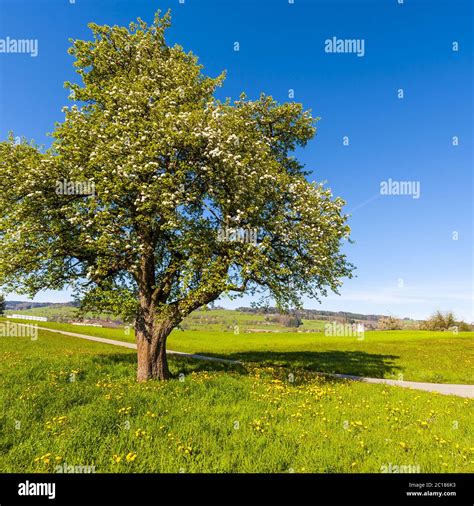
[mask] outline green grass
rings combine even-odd
[[[169,349],[217,356],[261,364],[303,368],[312,371],[352,374],[380,378],[387,378],[444,383],[474,384],[474,332],[454,334],[445,332],[415,331],[374,331],[365,333],[365,338],[359,341],[354,337],[329,337],[319,334],[312,335],[295,333],[273,334],[242,334],[236,335],[221,333],[193,332],[183,332],[175,331],[169,338]]]
[[[321,372],[351,374],[373,377],[444,383],[474,384],[474,332],[461,332],[456,335],[449,332],[411,331],[366,331],[364,339],[359,341],[356,337],[326,337],[323,333],[309,334],[294,332],[263,334],[206,331],[176,330],[169,336],[168,347],[172,350],[210,355],[263,365],[277,365]],[[39,322],[39,326],[125,341],[134,342],[133,328],[127,332],[122,328],[115,329],[80,326],[50,322]]]
[[[172,372],[183,376],[165,383],[135,383],[135,354],[129,350],[41,331],[38,341],[17,337],[0,337],[0,405],[0,472],[54,472],[56,456],[69,465],[92,465],[99,472],[380,472],[382,465],[420,465],[420,472],[474,472],[472,438],[473,400],[355,382],[326,380],[294,364],[291,368],[262,366],[255,363],[240,368],[183,359],[171,359]],[[226,336],[216,335],[216,347],[231,356],[233,347],[256,347],[255,341],[238,342],[238,335],[223,348]],[[417,346],[431,346],[431,340],[416,338]],[[388,337],[401,345],[407,340],[402,336]],[[195,345],[201,352],[205,342],[196,338]],[[288,337],[286,347],[297,341]],[[126,462],[126,454],[131,454],[133,462]],[[278,341],[274,345],[281,349],[285,343]],[[119,463],[114,462],[113,455],[122,457]]]
[[[40,328],[42,327],[89,335],[93,336],[126,341],[129,342],[135,342],[134,331],[129,327],[127,331],[125,327],[114,328],[100,327],[96,327],[84,325],[74,325],[67,323],[47,322],[33,321],[17,319],[12,319],[0,318],[0,322],[5,322],[18,323],[28,325],[36,325]]]

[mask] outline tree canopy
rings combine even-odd
[[[280,104],[265,94],[252,101],[243,94],[236,101],[215,99],[215,89],[223,84],[224,73],[214,78],[205,76],[196,56],[177,45],[171,47],[165,43],[165,30],[170,24],[170,14],[157,14],[151,26],[140,20],[125,27],[90,24],[93,40],[73,40],[69,51],[82,83],[65,82],[75,104],[64,108],[65,120],[55,126],[51,148],[45,150],[24,139],[18,144],[12,136],[0,145],[0,283],[5,290],[32,295],[43,289],[59,290],[71,286],[86,309],[107,310],[139,323],[143,319],[173,328],[190,312],[222,296],[247,293],[271,298],[283,309],[299,305],[303,295],[318,299],[330,290],[336,291],[343,277],[351,276],[352,267],[341,252],[342,239],[350,235],[346,217],[341,210],[345,202],[320,183],[309,183],[303,166],[292,154],[315,136],[317,120],[297,102]],[[255,230],[255,241],[222,240],[221,230],[226,228]],[[143,323],[145,340],[152,341],[153,330]],[[85,184],[93,191],[79,192],[73,183]],[[68,181],[74,191],[65,191]]]

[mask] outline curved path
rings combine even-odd
[[[132,349],[136,349],[137,345],[134,343],[98,337],[49,328],[41,326],[37,330],[44,330],[48,332],[52,332],[97,342],[119,346]],[[203,356],[204,355],[193,354],[171,350],[167,350],[167,354],[181,356],[203,360],[226,363],[239,364],[240,362],[232,360],[220,358]],[[26,324],[18,324],[22,326]]]
[[[362,377],[352,375],[338,374],[320,373],[321,375],[370,383],[386,384],[392,386],[396,386],[439,393],[445,395],[454,395],[467,398],[474,398],[474,385],[450,384],[444,384],[408,381]],[[98,337],[42,327],[38,329],[102,343],[136,349],[136,344],[133,343]],[[239,361],[233,360],[175,351],[171,350],[167,350],[168,354],[209,361],[233,364],[243,364]],[[25,324],[19,324],[23,325],[29,326]]]
[[[372,378],[341,374],[329,374],[321,373],[322,375],[370,383],[386,384],[392,386],[397,386],[401,387],[440,393],[446,395],[454,395],[467,398],[474,398],[474,385],[452,384],[445,384],[422,382],[407,381],[386,379]]]

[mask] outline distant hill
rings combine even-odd
[[[366,329],[376,328],[378,320],[386,315],[352,313],[350,312],[307,309],[290,311],[290,315],[281,316],[275,307],[262,308],[242,307],[232,310],[217,306],[205,308],[201,308],[190,315],[181,324],[182,328],[197,330],[204,329],[224,330],[233,328],[237,325],[242,329],[264,329],[268,331],[289,328],[298,328],[308,331],[323,331],[325,323],[334,321],[352,323],[364,323]],[[67,322],[78,320],[77,308],[79,304],[75,302],[57,303],[22,301],[6,301],[6,313],[46,317],[48,321]],[[111,322],[115,324],[121,323],[120,318],[107,314],[98,314],[88,313],[84,316],[86,320],[102,323]],[[406,317],[403,323],[408,328],[418,323]]]
[[[60,303],[53,303],[49,302],[41,303],[29,301],[6,301],[6,310],[16,310],[18,311],[31,309],[35,308],[54,307],[70,307],[75,308],[73,307],[78,307],[78,303],[74,302]]]
[[[337,312],[331,311],[308,309],[304,309],[300,310],[294,310],[289,313],[294,314],[301,318],[309,320],[325,320],[337,318],[338,319],[358,320],[367,321],[378,321],[379,319],[388,317],[390,315],[364,314],[340,311]],[[236,311],[255,314],[277,314],[279,310],[275,307],[261,308],[243,307],[239,307]],[[402,320],[412,320],[407,317]]]

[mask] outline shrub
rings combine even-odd
[[[5,298],[3,294],[0,294],[0,316],[3,316],[6,308],[6,303]]]
[[[276,323],[284,327],[291,327],[295,328],[299,327],[302,323],[300,317],[296,315],[286,314],[282,314],[280,315],[268,316],[265,320]]]
[[[463,321],[458,321],[460,322],[456,322],[456,326],[458,327],[458,331],[464,332],[468,332],[473,330],[473,325],[471,324],[469,324]]]
[[[457,326],[453,312],[449,311],[445,313],[440,312],[442,311],[437,310],[434,314],[421,325],[421,328],[425,330],[440,331],[446,331],[453,328]],[[465,326],[464,322],[462,322]]]
[[[401,321],[391,316],[387,316],[389,317],[383,317],[378,320],[378,328],[381,330],[400,330],[403,328],[402,323]]]

